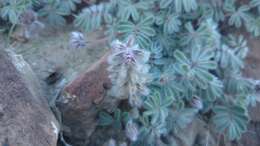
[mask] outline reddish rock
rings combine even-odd
[[[251,36],[247,34],[244,34],[248,42],[249,50],[248,55],[246,61],[244,72],[244,75],[248,77],[260,80],[260,56],[259,58],[260,52],[260,38],[254,38]]]
[[[60,109],[63,116],[63,121],[65,126],[64,135],[69,138],[68,141],[77,146],[87,145],[89,138],[95,129],[97,124],[96,118],[97,116],[97,107],[101,108],[105,108],[105,106],[115,107],[114,103],[109,99],[111,98],[106,98],[106,93],[107,89],[109,89],[111,85],[107,70],[108,65],[107,60],[109,53],[108,51],[100,60],[95,63],[83,73],[65,87],[61,100],[58,104],[59,109]]]
[[[250,108],[249,113],[250,117],[253,122],[260,122],[260,104],[258,101],[256,105],[257,106],[251,107]]]
[[[232,144],[231,146],[260,146],[260,123],[257,123],[251,122],[248,127],[248,131],[242,135],[241,139],[237,142]]]
[[[260,39],[258,38],[254,38],[247,33],[243,33],[243,34],[246,38],[248,42],[249,50],[243,74],[244,74],[244,76],[258,80],[260,80],[260,59],[259,54],[260,56]],[[260,122],[260,103],[258,102],[255,107],[250,108],[250,112],[249,113],[252,120],[252,121],[256,122]],[[259,99],[260,102],[260,93],[257,98]]]
[[[3,146],[56,146],[58,137],[58,133],[59,131],[57,122],[54,116],[50,110],[47,101],[39,91],[37,91],[41,89],[36,88],[39,84],[36,83],[36,79],[32,77],[33,73],[30,69],[29,65],[19,56],[13,56],[9,57],[6,52],[0,52],[0,145]],[[29,75],[30,77],[26,76]]]
[[[260,56],[259,58],[260,52],[260,41],[259,37],[257,38],[252,37],[250,34],[246,33],[243,30],[242,34],[246,37],[248,44],[249,50],[248,55],[246,59],[246,62],[245,67],[243,72],[244,76],[258,80],[260,80]],[[250,108],[249,114],[252,121],[248,127],[248,131],[242,135],[241,139],[240,140],[236,146],[259,146],[260,144],[260,102],[257,102],[256,106]],[[260,94],[257,95],[258,101],[260,101]]]
[[[79,109],[86,109],[90,108],[93,103],[97,104],[101,102],[104,97],[105,93],[105,89],[110,85],[110,81],[108,77],[107,66],[108,68],[107,59],[108,53],[107,53],[97,62],[92,65],[86,72],[80,75],[74,80],[65,87],[64,92],[67,100],[71,100],[67,102],[76,104]],[[73,102],[69,102],[72,101],[73,99]]]

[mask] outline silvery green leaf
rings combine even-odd
[[[130,0],[125,0],[123,1],[119,1],[119,10],[118,14],[121,19],[122,20],[126,21],[130,19],[131,18],[135,21],[139,20],[140,17],[139,10],[144,10],[148,9],[149,5],[149,3],[147,2],[138,1],[140,2],[134,2]]]
[[[248,22],[251,17],[248,13],[248,12],[250,8],[249,6],[245,5],[242,6],[236,9],[234,8],[230,8],[228,6],[225,10],[230,13],[231,13],[231,15],[228,22],[229,25],[233,25],[238,28],[242,26],[242,21]]]
[[[184,10],[186,12],[191,12],[193,10],[197,9],[198,5],[197,6],[197,1],[195,0],[175,0],[175,8],[177,12],[182,12]]]
[[[187,125],[192,122],[193,118],[194,118],[198,111],[197,109],[191,108],[186,108],[182,109],[179,109],[174,111],[170,113],[170,115],[167,120],[167,123],[170,129],[167,130],[172,130],[176,132],[181,129],[186,128]]]
[[[29,7],[33,4],[29,1],[24,1],[20,0],[20,1],[15,0],[11,0],[9,1],[4,2],[6,3],[2,2],[4,3],[2,7],[1,6],[1,2],[0,5],[0,15],[3,19],[8,21],[12,23],[13,24],[18,24],[19,22],[19,18],[22,13],[28,9],[29,9]]]
[[[185,24],[185,27],[187,31],[181,39],[181,44],[185,46],[193,47],[197,47],[214,48],[218,48],[220,44],[220,35],[217,29],[217,26],[215,22],[211,19],[207,19],[204,21],[202,21],[197,29],[195,29],[193,25],[189,22]]]
[[[62,11],[67,11],[67,13],[71,13],[69,12],[77,10],[76,9],[76,4],[80,3],[82,1],[78,0],[62,0],[60,3],[59,7],[61,7],[59,8],[64,10]]]
[[[113,22],[113,16],[109,13],[105,13],[104,16],[105,23],[110,24],[114,23]]]
[[[39,16],[44,17],[45,17],[51,26],[56,27],[61,26],[66,24],[66,21],[64,17],[62,16],[66,16],[70,14],[70,10],[65,9],[67,8],[60,7],[60,1],[49,1],[43,8],[39,10]]]
[[[245,109],[241,107],[234,105],[227,105],[225,106],[216,106],[214,109],[215,116],[213,116],[212,120],[216,127],[216,130],[222,133],[225,133],[230,140],[232,140],[240,138],[242,134],[247,128],[248,116]]]
[[[184,53],[178,50],[176,50],[174,54],[175,57],[178,62],[185,64],[189,64],[190,62],[188,58],[183,54]]]
[[[136,41],[140,47],[145,48],[149,46],[149,43],[151,43],[151,39],[150,37],[154,36],[156,33],[154,29],[150,26],[153,24],[154,20],[154,18],[152,17],[145,17],[145,18],[141,20],[136,24],[134,23],[129,21],[120,23],[118,27],[119,34],[120,33],[122,33],[125,38],[131,35],[136,37]]]
[[[108,126],[112,124],[114,120],[112,116],[107,113],[103,112],[102,111],[99,115],[99,125],[106,126]]]
[[[169,96],[162,97],[162,94],[157,91],[155,91],[144,103],[144,108],[146,109],[144,113],[144,115],[149,116],[151,116],[152,120],[151,123],[162,122],[167,118],[168,114],[169,107],[172,103],[173,102],[173,98]]]
[[[94,30],[100,28],[101,25],[103,21],[102,20],[104,8],[103,4],[98,4],[100,5],[94,5],[90,7],[83,9],[79,14],[75,16],[76,18],[74,22],[74,25],[83,29],[83,30],[88,32],[89,31]]]
[[[179,20],[179,16],[175,14],[171,14],[167,16],[166,15],[166,20],[164,24],[164,33],[166,33],[171,34],[175,32],[179,32],[181,23],[181,20]]]
[[[247,32],[248,31],[250,32],[256,37],[260,36],[260,17],[259,17],[252,19],[246,23]]]
[[[252,7],[258,7],[258,10],[260,10],[260,1],[259,0],[252,0],[250,1],[250,6],[252,6]],[[260,12],[260,11],[259,11]]]
[[[162,8],[163,9],[168,7],[173,1],[174,0],[161,0],[160,3],[160,8]]]

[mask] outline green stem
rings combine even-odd
[[[11,35],[13,32],[16,25],[17,24],[12,24],[12,25],[8,33],[7,44],[9,47],[10,45],[10,41]]]

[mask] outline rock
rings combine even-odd
[[[256,38],[252,37],[248,32],[247,34],[244,30],[240,32],[245,36],[246,40],[247,39],[249,50],[248,55],[246,59],[246,62],[245,67],[243,71],[243,75],[246,77],[258,80],[260,80],[260,60],[259,56],[260,52],[260,37]],[[260,102],[256,102],[256,106],[250,108],[249,114],[252,121],[249,125],[248,127],[248,131],[242,135],[242,136],[239,142],[238,146],[259,146],[260,144]],[[258,101],[260,101],[260,94],[257,95]],[[244,0],[242,1],[247,1],[245,0]]]
[[[249,50],[248,55],[246,59],[246,63],[245,67],[244,72],[243,72],[246,77],[250,77],[251,78],[260,80],[260,60],[259,56],[260,52],[260,38],[254,38],[251,36],[245,33],[246,34],[243,34],[246,38],[248,42]]]
[[[57,142],[59,129],[58,124],[54,116],[49,108],[48,103],[41,92],[40,84],[38,84],[37,79],[30,68],[30,66],[24,61],[22,57],[13,53],[0,52],[0,109],[0,145],[3,146],[56,146]]]
[[[260,122],[260,104],[258,101],[255,106],[251,107],[250,108],[249,114],[252,121],[255,122]]]
[[[260,144],[260,123],[251,122],[248,127],[248,131],[242,135],[241,139],[237,142],[229,145],[234,146],[259,146]]]
[[[253,123],[249,125],[248,130],[246,133],[245,132],[239,142],[240,144],[240,146],[259,146],[260,144],[260,138],[259,131],[256,130],[260,128],[260,124],[253,124]]]
[[[69,104],[75,103],[76,104],[78,108],[82,108],[87,109],[91,107],[93,103],[97,104],[101,102],[104,97],[106,88],[109,88],[110,84],[110,81],[108,77],[107,66],[108,68],[107,59],[108,53],[107,53],[98,61],[91,66],[85,73],[81,74],[74,80],[65,87],[64,92],[65,96],[63,98],[63,102],[69,102]]]
[[[243,35],[247,38],[249,49],[250,47],[246,61],[246,63],[243,74],[244,74],[244,76],[258,80],[260,80],[260,60],[259,56],[260,52],[260,40],[259,38],[255,38],[251,37],[248,33],[243,33]],[[256,106],[251,108],[249,113],[252,121],[256,122],[260,122],[260,104],[258,101],[256,105]],[[257,98],[259,98],[260,100],[260,93]]]
[[[183,129],[178,131],[178,132],[173,134],[174,141],[176,146],[192,146],[197,144],[198,145],[204,146],[205,145],[216,146],[217,144],[216,140],[215,133],[214,133],[205,127],[207,127],[207,124],[203,121],[198,118],[195,118],[194,120]]]
[[[63,123],[65,128],[63,132],[64,132],[65,137],[70,137],[66,140],[76,146],[80,146],[85,145],[89,142],[89,137],[91,136],[97,125],[96,116],[97,118],[98,108],[106,108],[116,107],[110,98],[105,98],[107,89],[109,89],[111,85],[110,80],[108,77],[107,66],[108,68],[107,60],[108,52],[98,61],[91,66],[85,73],[83,73],[65,87],[59,102],[57,104],[62,114],[63,118]]]

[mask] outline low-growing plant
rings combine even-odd
[[[141,98],[143,96],[147,96],[149,93],[149,89],[146,87],[150,80],[149,71],[149,65],[147,64],[149,60],[149,54],[146,50],[141,50],[138,45],[134,43],[134,37],[129,37],[125,43],[123,43],[117,40],[112,43],[112,54],[108,60],[109,66],[108,70],[110,74],[110,78],[113,85],[111,91],[110,89],[110,94],[121,99],[128,99],[131,106],[134,107],[141,107],[143,102]]]
[[[259,36],[258,32],[260,27],[257,23],[259,14],[259,2],[254,0],[243,3],[239,1],[231,0],[216,1],[178,0],[130,0],[122,1],[112,0],[102,5],[96,14],[94,9],[85,8],[81,15],[87,11],[92,11],[87,18],[93,18],[88,21],[78,16],[75,21],[81,21],[82,30],[89,31],[95,29],[90,23],[94,22],[99,24],[93,26],[103,26],[107,32],[108,37],[120,39],[125,42],[115,41],[111,46],[113,51],[109,59],[109,69],[112,86],[111,95],[115,97],[122,96],[121,100],[127,99],[131,110],[137,110],[137,116],[130,115],[130,121],[135,125],[135,134],[138,134],[138,140],[129,140],[130,145],[135,146],[147,146],[172,145],[163,140],[162,137],[168,137],[174,133],[178,135],[178,131],[184,128],[196,118],[202,119],[207,125],[209,131],[214,131],[230,140],[238,140],[246,129],[248,123],[250,119],[248,113],[248,107],[255,104],[255,83],[243,77],[241,72],[244,66],[244,59],[248,51],[246,40],[240,35],[232,35],[232,31],[227,31],[226,29],[234,26],[234,29],[243,27],[254,36]],[[131,102],[132,96],[140,100],[137,107]],[[146,94],[136,94],[138,90],[146,89]],[[95,14],[99,15],[98,18],[90,16]],[[150,56],[142,55],[144,51]],[[125,131],[129,127],[125,123]],[[128,132],[125,137],[130,137]],[[152,80],[146,80],[148,76]],[[130,68],[138,71],[131,71]]]
[[[4,1],[0,1],[0,18],[12,24],[13,27],[21,23],[20,17],[27,11],[30,10],[35,10],[35,11],[39,17],[47,19],[46,23],[51,26],[55,27],[67,24],[66,23],[66,21],[64,17],[72,14],[76,9],[76,4],[78,4],[82,1],[78,0],[2,0]]]

